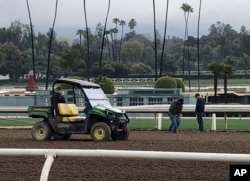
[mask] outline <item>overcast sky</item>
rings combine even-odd
[[[208,33],[209,26],[219,21],[226,24],[230,24],[238,33],[242,25],[246,26],[247,30],[250,30],[250,0],[202,0],[200,30],[200,35]],[[112,28],[115,26],[112,22],[113,18],[117,18],[125,20],[128,23],[130,19],[134,18],[137,23],[135,30],[136,32],[145,34],[153,32],[153,0],[111,0],[111,4],[107,29]],[[55,30],[59,36],[65,36],[71,38],[69,39],[77,38],[76,33],[77,29],[84,29],[85,25],[83,4],[83,0],[58,0],[58,9]],[[169,9],[167,34],[173,36],[184,37],[184,13],[180,8],[185,2],[193,8],[194,12],[190,14],[189,21],[189,35],[197,37],[197,26],[198,18],[199,0],[169,0]],[[52,25],[54,16],[54,12],[56,0],[29,0],[31,14],[35,32],[47,32]],[[0,27],[9,27],[11,22],[15,20],[20,20],[22,23],[29,24],[29,20],[26,0],[0,0]],[[86,0],[87,15],[88,23],[92,31],[95,31],[95,27],[99,22],[104,25],[108,4],[108,0]],[[164,29],[165,13],[167,0],[155,0],[156,6],[157,29],[163,35]],[[130,31],[127,26],[124,31]]]

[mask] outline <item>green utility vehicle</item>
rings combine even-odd
[[[128,127],[129,119],[125,112],[116,108],[112,107],[108,99],[104,93],[100,85],[93,83],[81,80],[64,78],[60,78],[53,82],[52,89],[52,93],[59,84],[70,92],[71,101],[66,103],[61,103],[49,106],[29,106],[28,111],[29,117],[36,118],[41,118],[42,120],[34,124],[31,133],[33,139],[39,141],[50,140],[52,137],[57,140],[66,140],[70,138],[72,134],[90,134],[93,141],[103,141],[111,139],[116,140],[127,140],[129,135],[129,131]],[[56,112],[56,105],[59,111],[58,115]]]

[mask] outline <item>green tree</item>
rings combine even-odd
[[[135,19],[131,19],[128,24],[129,27],[132,32],[137,24],[136,20]]]
[[[132,67],[131,71],[133,74],[137,74],[141,75],[150,74],[153,72],[150,66],[148,65],[146,65],[142,63],[135,63],[137,64],[133,64]]]
[[[66,51],[62,52],[62,57],[61,55],[62,59],[60,61],[60,66],[66,70],[67,76],[71,76],[74,75],[73,72],[73,70],[77,68],[78,66],[79,68],[79,62],[81,62],[80,59],[80,55],[79,51],[78,51],[75,49],[70,49],[68,50],[64,50]]]
[[[0,53],[2,61],[0,63],[0,68],[1,74],[5,75],[9,74],[11,80],[12,79],[17,79],[27,73],[28,71],[29,64],[31,64],[31,62],[25,62],[24,60],[24,56],[23,54],[18,47],[11,42],[7,42],[1,45],[0,46]]]
[[[126,60],[132,62],[132,63],[139,62],[140,59],[143,51],[144,45],[140,42],[137,40],[129,40],[131,41],[124,42],[122,46],[122,52],[121,52],[124,58],[126,58]]]
[[[223,68],[221,64],[216,62],[212,62],[212,63],[208,65],[209,72],[210,70],[214,75],[214,91],[215,103],[217,103],[217,92],[218,80],[219,74],[220,76],[223,71]]]
[[[124,26],[126,25],[126,21],[124,20],[120,20],[119,26],[120,24],[121,28],[121,37],[119,49],[119,62],[121,62],[121,49],[123,40],[123,36]]]
[[[80,29],[78,29],[76,33],[76,35],[79,35],[79,39],[80,43],[79,41],[80,45],[82,45],[82,39],[84,32],[84,30]]]
[[[228,76],[232,75],[234,72],[235,71],[231,65],[223,64],[221,64],[223,70],[222,75],[223,73],[224,91],[224,103],[227,104],[227,87],[228,83],[227,85]]]

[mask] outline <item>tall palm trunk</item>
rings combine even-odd
[[[123,24],[122,27],[121,38],[120,42],[119,51],[119,57],[118,58],[120,64],[121,61],[121,50],[123,39]]]
[[[189,88],[189,92],[191,92],[191,88],[190,73],[190,54],[189,47],[190,49],[189,40],[188,36],[189,38],[188,26],[189,12],[189,10],[187,15],[186,22],[186,33],[187,43],[187,47],[188,51],[187,49],[188,53],[187,51],[188,55],[188,58],[187,56],[188,60],[188,76]]]
[[[108,36],[108,34],[106,34],[106,41],[108,48],[109,58],[112,62],[112,59],[110,47]]]
[[[31,36],[30,34],[31,38],[32,52],[32,60],[33,72],[33,76],[34,80],[36,79],[35,64],[34,48],[34,44],[33,33],[33,26],[31,18],[30,7],[29,9],[29,4],[28,0],[26,0],[27,6],[29,17],[30,22],[30,26]]]
[[[184,34],[185,32],[184,36],[183,49],[183,58],[182,71],[183,76],[185,73],[185,54],[186,46],[187,32],[187,21],[186,16],[184,11],[185,25],[185,30]]]
[[[214,95],[215,101],[214,99],[215,103],[217,103],[217,93],[218,79],[218,74],[216,73],[214,73]]]
[[[155,46],[154,51],[155,49],[155,81],[156,81],[158,77],[157,70],[157,44],[156,29],[156,22],[155,7],[155,0],[153,0],[153,8],[154,22],[154,34]]]
[[[160,78],[162,75],[162,70],[163,64],[164,52],[165,46],[166,36],[167,24],[168,14],[169,0],[167,0],[166,14],[165,19],[165,24],[164,35],[163,42],[162,53],[161,57],[160,70]]]
[[[224,74],[224,78],[223,76],[224,82],[224,103],[227,104],[227,78],[228,80],[227,74]]]
[[[56,0],[55,12],[53,24],[51,30],[49,45],[48,59],[47,64],[46,80],[46,90],[48,90],[48,79],[49,75],[50,63],[50,61],[51,47],[54,30],[54,27],[56,19],[57,11],[58,0]]]
[[[202,0],[200,0],[199,9],[198,22],[197,37],[197,57],[198,71],[198,91],[200,91],[200,51],[199,36],[200,24],[200,20],[201,6]]]
[[[110,34],[111,38],[112,52],[112,57],[114,58],[112,58],[114,63],[115,59],[115,54],[114,41],[113,34],[112,30]]]
[[[110,0],[108,2],[108,8],[106,16],[104,28],[103,33],[102,42],[101,51],[101,55],[99,65],[99,76],[101,74],[102,62],[103,55],[103,51],[105,39],[106,30],[107,22],[108,17],[110,8]]]
[[[86,32],[87,38],[86,36],[87,40],[87,79],[89,82],[90,78],[90,73],[89,75],[90,69],[90,57],[89,42],[89,35],[88,31],[89,31],[87,20],[86,5],[86,0],[83,0],[84,11],[85,19],[86,28]]]

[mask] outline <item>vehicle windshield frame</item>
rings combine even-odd
[[[82,91],[83,89],[84,93],[86,96],[91,106],[93,107],[99,104],[108,106],[112,106],[111,105],[108,98],[107,97],[103,91],[100,87],[86,87],[82,86]]]

